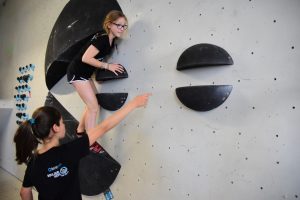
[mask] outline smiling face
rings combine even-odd
[[[128,25],[126,19],[123,17],[119,17],[118,19],[112,22],[110,22],[109,27],[108,25],[109,31],[113,36],[119,38],[117,37],[121,37],[125,30],[127,29]]]
[[[126,16],[120,11],[116,10],[111,10],[106,16],[103,22],[103,31],[104,29],[106,33],[110,35],[110,39],[117,37],[117,38],[120,37],[127,28],[128,26],[128,21]]]

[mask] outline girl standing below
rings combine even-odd
[[[37,109],[33,114],[31,119],[22,123],[17,130],[14,139],[16,146],[16,160],[19,164],[26,163],[27,167],[24,178],[22,187],[20,193],[22,200],[33,200],[32,187],[36,188],[39,194],[39,200],[82,200],[79,186],[78,169],[80,159],[89,153],[89,146],[124,119],[128,114],[136,108],[141,107],[146,105],[148,100],[149,94],[144,94],[136,97],[123,107],[94,128],[90,129],[79,138],[72,141],[66,144],[59,145],[59,140],[65,136],[65,126],[61,114],[55,108],[45,106]],[[41,144],[38,149],[39,142]]]
[[[127,28],[127,18],[123,13],[119,11],[113,10],[108,13],[105,18],[103,24],[103,28],[106,32],[102,34],[100,33],[95,34],[91,40],[75,57],[68,67],[67,72],[67,78],[69,83],[72,84],[79,95],[86,105],[86,107],[79,124],[77,131],[82,132],[89,129],[94,127],[96,124],[97,115],[99,111],[99,105],[96,96],[96,88],[91,78],[92,75],[97,68],[102,68],[111,71],[117,75],[125,70],[123,68],[120,64],[108,63],[103,61],[104,57],[110,54],[114,46],[115,39],[120,37]]]

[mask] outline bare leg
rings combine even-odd
[[[81,117],[79,124],[77,128],[77,133],[81,133],[85,131],[85,121],[87,109],[87,107],[85,107],[84,111]]]
[[[77,128],[77,133],[81,133],[85,131],[85,121],[87,110],[87,106],[86,106],[81,118],[79,124]],[[88,81],[90,82],[95,94],[97,93],[97,89],[93,81],[91,80]]]
[[[96,123],[97,116],[99,109],[99,107],[97,99],[95,93],[95,86],[93,82],[91,81],[78,81],[72,83],[79,95],[86,105],[86,107],[77,130],[82,132],[85,128],[85,130],[89,130],[91,128],[95,127]]]

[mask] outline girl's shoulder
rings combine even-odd
[[[102,37],[108,37],[108,35],[105,31],[101,31],[96,33],[95,33],[92,38],[91,41],[96,40]]]

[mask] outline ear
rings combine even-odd
[[[54,133],[59,132],[60,128],[58,125],[54,124],[52,127],[53,132],[56,132]]]
[[[107,28],[110,29],[111,29],[112,23],[110,21],[107,25]]]

